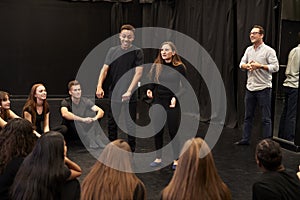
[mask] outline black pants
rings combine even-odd
[[[108,136],[110,141],[115,141],[118,137],[118,126],[116,122],[117,120],[118,122],[122,107],[124,107],[126,113],[130,112],[130,116],[123,116],[126,124],[128,139],[128,144],[130,145],[131,149],[134,153],[135,149],[136,143],[135,133],[136,135],[136,128],[135,124],[136,120],[136,109],[137,105],[136,101],[130,101],[129,103],[121,102],[116,102],[112,101],[108,113]],[[114,115],[119,118],[115,119],[112,113],[112,109],[111,107],[115,108],[114,109]]]
[[[171,98],[156,98],[153,103],[154,104],[159,104],[163,106],[166,111],[167,115],[167,119],[166,121],[168,128],[169,135],[172,143],[174,159],[176,159],[179,157],[180,149],[180,145],[178,140],[173,140],[176,135],[179,127],[181,114],[180,116],[180,108],[178,100],[176,100],[176,105],[173,109],[169,107],[171,100]],[[162,157],[162,153],[161,149],[163,146],[163,135],[165,127],[164,126],[155,136],[155,141],[156,155],[157,159]],[[154,114],[153,119],[153,120],[158,119],[160,119],[160,116],[155,116]],[[158,113],[156,113],[156,115],[161,115]]]

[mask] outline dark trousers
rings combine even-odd
[[[167,114],[167,118],[166,121],[168,128],[169,135],[171,140],[172,144],[174,159],[176,159],[179,157],[180,147],[179,141],[174,139],[177,133],[179,127],[181,114],[180,116],[180,109],[179,102],[177,99],[175,108],[171,108],[169,107],[171,100],[171,98],[156,98],[153,104],[159,104],[163,106]],[[161,150],[163,146],[163,135],[165,127],[164,127],[153,137],[155,137],[155,141],[156,155],[157,159],[162,157],[162,152]],[[153,116],[154,124],[160,124],[155,122],[156,119],[161,119],[161,117],[160,113],[156,112],[155,114],[160,116]],[[158,129],[154,127],[154,131]]]
[[[50,129],[51,131],[55,131],[59,132],[64,135],[66,134],[68,129],[67,128],[65,125],[57,125],[59,126],[51,127]]]
[[[249,142],[250,140],[253,122],[255,111],[255,109],[258,103],[262,115],[263,137],[264,138],[270,138],[272,135],[272,131],[271,110],[271,94],[272,90],[271,88],[267,88],[259,91],[250,91],[246,89],[245,100],[245,110],[244,129],[243,136],[242,140],[245,141]]]
[[[127,130],[126,129],[128,136],[128,144],[130,145],[131,149],[134,153],[135,149],[136,143],[135,133],[136,135],[136,124],[135,126],[136,118],[136,109],[137,105],[136,101],[130,101],[129,103],[123,102],[113,102],[112,100],[111,104],[111,108],[110,106],[109,108],[108,115],[108,136],[110,141],[115,141],[118,137],[118,127],[116,121],[118,121],[118,118],[115,120],[111,110],[112,105],[114,109],[114,116],[119,117],[121,112],[122,107],[124,107],[125,114],[126,113],[130,113],[131,121],[129,117],[130,116],[124,116],[124,118]]]
[[[293,141],[295,136],[296,119],[297,111],[298,89],[299,88],[284,87],[285,95],[285,101],[283,111],[280,120],[278,137],[292,141]]]
[[[88,124],[81,122],[77,121],[75,122],[72,120],[65,120],[64,125],[67,129],[67,131],[64,135],[66,141],[76,140],[80,139],[83,144],[89,146],[92,144],[104,145],[103,144],[103,139],[101,138],[101,134],[102,135],[100,131],[97,127],[99,122],[97,121]]]

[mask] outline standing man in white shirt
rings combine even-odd
[[[241,145],[249,145],[256,105],[260,107],[262,116],[263,134],[263,138],[268,138],[272,137],[271,105],[272,89],[272,73],[279,71],[279,65],[275,50],[270,47],[263,42],[264,32],[264,28],[258,25],[254,25],[250,33],[250,40],[253,45],[249,46],[246,50],[242,58],[239,66],[242,70],[247,71],[247,81],[245,97],[245,113],[243,135],[242,139],[234,144]]]

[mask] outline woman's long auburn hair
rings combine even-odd
[[[23,108],[22,116],[24,117],[24,111],[28,109],[29,110],[32,112],[32,122],[35,126],[36,120],[36,114],[37,110],[36,106],[37,104],[37,100],[35,96],[37,88],[40,86],[44,86],[45,87],[43,84],[39,83],[38,84],[34,84],[32,87],[26,102]],[[43,104],[43,108],[44,118],[49,111],[49,105],[46,99],[45,99]]]
[[[140,180],[132,171],[131,162],[132,160],[130,147],[126,141],[119,139],[108,144],[105,148],[101,154],[99,158],[93,166],[88,174],[84,179],[82,183],[81,192],[81,200],[92,200],[99,199],[103,200],[124,199],[128,200],[133,199],[134,193],[137,186],[140,185],[145,192],[145,186]]]
[[[7,121],[10,117],[10,111],[6,109],[5,110],[2,106],[2,101],[6,101],[9,97],[9,93],[2,91],[0,91],[0,106],[1,104],[0,111],[0,116],[3,120]]]
[[[222,180],[218,174],[214,162],[210,149],[203,139],[199,138],[194,138],[187,141],[184,146],[180,157],[178,163],[178,165],[172,178],[170,182],[166,188],[162,192],[162,200],[180,200],[187,199],[191,200],[195,199],[210,200],[212,199],[217,200],[231,200],[231,195],[230,191],[226,185]]]
[[[161,73],[163,65],[162,67],[162,65],[164,62],[163,58],[162,58],[160,50],[159,50],[158,54],[153,64],[149,73],[150,80],[151,79],[152,79],[154,75],[154,79],[158,84],[159,82],[159,77]],[[173,42],[169,41],[167,41],[162,43],[160,49],[165,45],[167,44],[168,45],[171,47],[172,52],[176,52],[175,53],[172,57],[172,61],[173,66],[177,66],[182,65],[185,67],[185,66],[182,62],[180,57],[177,52],[177,49]]]

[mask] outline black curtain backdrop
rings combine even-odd
[[[125,23],[133,24],[136,28],[150,26],[167,28],[179,31],[191,37],[204,47],[216,64],[222,76],[226,90],[227,102],[227,111],[226,126],[231,127],[242,124],[244,113],[244,105],[243,101],[246,81],[246,74],[238,69],[238,65],[246,47],[250,45],[249,32],[254,24],[261,24],[265,29],[265,43],[277,49],[277,27],[279,22],[276,18],[279,7],[276,0],[257,0],[247,1],[225,0],[176,0],[152,0],[148,1],[134,0],[126,2],[116,1],[72,1],[50,0],[1,0],[0,5],[0,64],[1,70],[0,89],[10,92],[13,96],[26,98],[33,83],[42,82],[47,86],[49,97],[58,97],[66,95],[68,81],[74,78],[83,60],[94,47],[109,37],[119,32],[120,26]],[[211,120],[210,101],[205,82],[190,64],[186,62],[188,69],[188,77],[199,99],[202,122]],[[158,51],[147,49],[145,57],[147,62],[153,61]],[[103,63],[99,63],[99,68]]]

